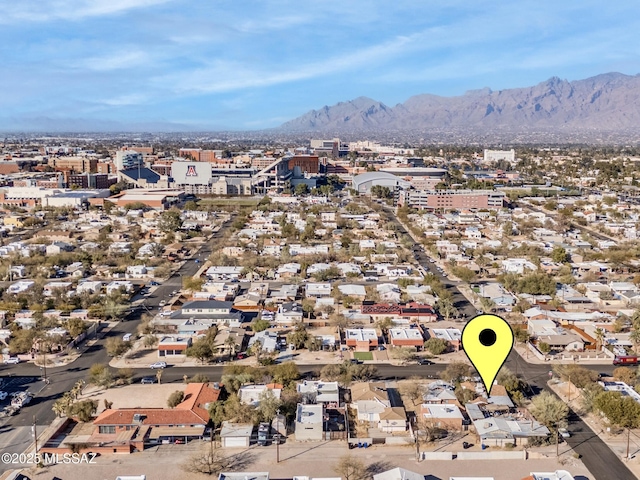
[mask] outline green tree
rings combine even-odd
[[[532,398],[530,410],[536,420],[548,427],[551,430],[557,432],[557,429],[566,425],[569,409],[564,402],[554,395],[545,391],[540,394]]]
[[[308,194],[309,192],[309,186],[303,183],[301,183],[295,186],[294,193],[297,196],[303,196]]]
[[[106,346],[106,350],[108,355],[112,357],[119,357],[123,355],[127,351],[131,348],[132,345],[130,341],[125,341],[119,337],[111,337],[107,339]]]
[[[189,347],[185,350],[185,356],[195,358],[203,363],[213,357],[213,351],[209,342],[204,338],[199,338]]]
[[[552,251],[551,256],[552,260],[557,263],[566,263],[570,261],[570,256],[564,247],[560,246],[556,246]]]
[[[275,417],[278,410],[282,406],[282,401],[276,397],[273,391],[268,389],[259,395],[259,403],[256,409],[259,415],[261,421],[268,422],[270,423]]]
[[[187,211],[194,211],[198,210],[198,206],[196,202],[194,200],[190,200],[186,202],[185,201],[184,208]]]
[[[103,387],[108,388],[113,384],[113,377],[107,365],[103,364],[93,364],[89,370],[89,383],[94,385]]]
[[[182,225],[181,213],[177,210],[171,209],[161,213],[158,220],[158,229],[164,233],[170,233],[179,230]]]
[[[471,375],[471,367],[465,363],[459,362],[454,362],[449,364],[440,374],[440,378],[450,383],[454,383],[454,384],[462,382],[463,380]]]
[[[455,266],[451,268],[451,273],[462,281],[468,283],[474,282],[477,278],[476,273],[472,270],[466,267],[460,266]]]
[[[521,343],[525,343],[529,341],[530,337],[530,336],[527,330],[521,327],[517,326],[513,329],[514,336],[517,341]]]
[[[263,319],[261,319],[254,321],[251,325],[251,329],[255,332],[260,332],[265,330],[269,328],[270,324],[271,323],[267,320]]]
[[[627,429],[627,458],[629,457],[630,437],[630,429],[640,427],[640,404],[632,398],[628,396],[624,396],[619,392],[606,391],[599,394],[594,401],[594,407],[605,415],[611,424],[623,428]]]
[[[294,345],[296,349],[304,348],[305,344],[309,337],[309,335],[304,324],[298,323],[295,327],[294,331],[287,335],[287,342]]]
[[[452,299],[445,297],[441,296],[437,301],[435,306],[438,312],[443,318],[445,321],[449,321],[452,316],[456,316],[459,313],[457,309],[454,305]]]
[[[65,323],[65,327],[68,331],[70,336],[74,338],[83,333],[87,328],[86,323],[82,320],[76,317],[68,319]]]
[[[92,421],[93,417],[97,410],[98,404],[97,400],[85,400],[74,403],[70,405],[66,416],[78,418],[79,421],[84,422],[88,422]]]
[[[171,393],[167,401],[167,404],[169,408],[174,408],[181,403],[184,399],[184,392],[179,390],[175,390],[172,394]]]
[[[291,385],[300,378],[300,373],[297,365],[293,361],[289,361],[278,364],[271,368],[271,375],[274,382],[282,384],[285,388]]]
[[[445,353],[450,348],[450,343],[446,340],[435,337],[428,339],[424,344],[424,348],[434,355],[439,355]]]

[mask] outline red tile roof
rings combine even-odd
[[[93,421],[94,425],[132,425],[140,423],[144,425],[198,425],[205,424],[210,420],[206,404],[218,401],[221,389],[214,389],[211,384],[197,383],[189,383],[185,390],[184,400],[173,409],[153,408],[130,408],[105,410]],[[144,417],[141,422],[133,422],[134,414],[139,414]]]
[[[218,401],[220,394],[220,389],[214,389],[211,384],[197,383],[190,383],[185,390],[184,395],[184,400],[174,408],[192,411],[201,418],[206,423],[210,419],[206,405]]]

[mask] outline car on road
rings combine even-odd
[[[143,377],[140,383],[143,384],[152,384],[156,383],[156,379],[153,377]]]
[[[167,367],[167,363],[163,361],[159,361],[150,365],[150,368],[153,369],[163,369]]]
[[[418,364],[423,365],[433,365],[433,362],[427,359],[419,359],[418,362]]]
[[[7,357],[9,358],[5,358],[3,362],[5,364],[16,364],[20,363],[20,359],[17,357]]]

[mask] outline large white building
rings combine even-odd
[[[515,150],[513,149],[505,151],[499,150],[494,150],[484,149],[484,162],[494,162],[504,160],[514,163],[516,158],[515,157]]]

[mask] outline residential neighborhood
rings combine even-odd
[[[374,156],[358,144],[342,143],[348,154],[330,154],[310,145],[232,151],[125,145],[100,155],[74,146],[64,156],[47,144],[26,151],[6,142],[3,148],[19,170],[4,176],[0,195],[3,229],[0,256],[1,427],[12,434],[1,448],[12,454],[35,453],[48,460],[1,471],[32,475],[41,468],[63,479],[64,464],[50,459],[89,452],[104,469],[116,459],[122,470],[157,477],[154,457],[173,458],[167,479],[182,475],[254,478],[316,477],[307,467],[327,455],[332,467],[317,465],[326,478],[347,478],[354,468],[362,478],[440,478],[470,478],[477,460],[515,466],[516,478],[596,478],[599,466],[581,450],[587,440],[623,468],[640,472],[635,453],[640,405],[637,350],[640,340],[640,254],[633,233],[640,213],[634,196],[610,189],[561,190],[553,187],[553,168],[546,169],[551,186],[524,184],[535,177],[533,165],[552,161],[556,152],[505,152],[505,160],[495,161],[488,151],[461,155],[446,164],[442,156],[380,148]],[[465,354],[462,342],[464,327],[475,316],[492,313],[506,320],[515,334],[515,347],[491,386],[486,388]],[[402,457],[402,464],[384,463],[371,470],[370,458]],[[106,188],[70,188],[83,177]],[[186,176],[192,166],[202,177]]]

